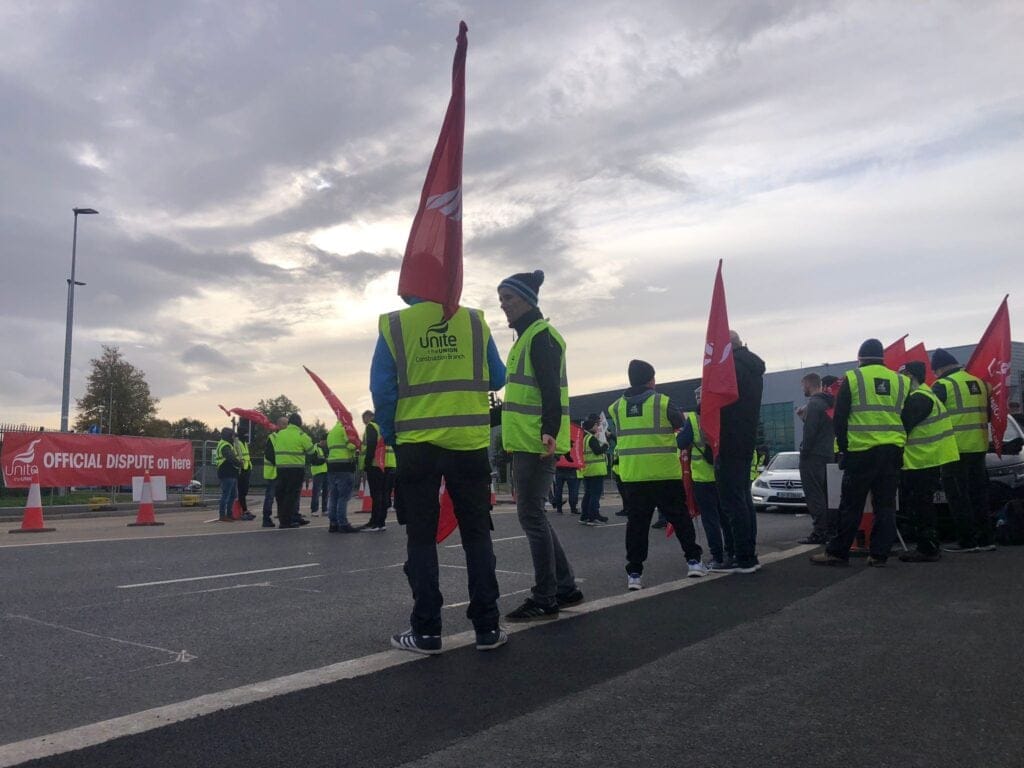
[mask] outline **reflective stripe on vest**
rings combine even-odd
[[[502,441],[504,450],[508,452],[518,451],[541,454],[541,427],[542,405],[541,393],[535,375],[530,353],[533,338],[546,329],[561,349],[560,384],[561,419],[556,441],[555,454],[568,453],[571,443],[571,429],[569,421],[569,405],[564,338],[543,318],[532,323],[515,342],[508,356],[505,395],[502,411]]]
[[[480,310],[461,308],[448,320],[444,322],[442,306],[433,302],[422,302],[406,309],[380,316],[380,331],[395,359],[398,383],[398,397],[395,418],[396,439],[398,444],[428,442],[454,450],[472,450],[487,447],[490,441],[489,379],[486,352],[491,335]]]
[[[215,458],[214,456],[215,465],[218,469],[225,463],[226,459],[223,454],[223,447],[233,447],[232,443],[226,441],[222,439],[218,441],[215,450]]]
[[[304,467],[306,463],[306,456],[313,454],[313,444],[311,438],[296,425],[290,424],[276,434],[275,444],[275,462],[278,469]]]
[[[590,445],[593,434],[585,431],[583,443],[583,453],[585,461],[585,465],[582,471],[582,477],[605,477],[607,474],[607,462],[604,454],[599,454],[591,450]]]
[[[668,417],[669,398],[654,391],[649,397],[639,403],[641,414],[636,416],[627,416],[629,406],[624,396],[611,405],[609,411],[615,423],[618,437],[616,454],[619,458],[618,473],[623,482],[636,482],[660,480],[682,480],[682,472],[676,442],[675,431]]]
[[[310,472],[313,477],[327,472],[327,467],[326,463],[318,464],[310,464]],[[313,455],[317,457],[324,458],[324,454],[319,445],[315,445],[314,448]]]
[[[851,393],[851,406],[848,424],[848,450],[852,452],[862,452],[881,445],[893,445],[901,447],[905,444],[906,434],[901,421],[901,412],[909,390],[909,379],[878,364],[871,364],[847,372],[845,376]]]
[[[987,453],[989,443],[988,422],[988,410],[989,400],[987,383],[961,369],[940,379],[946,386],[947,393],[945,405],[950,417],[958,448],[960,453]]]
[[[269,461],[266,455],[264,456],[263,471],[263,476],[265,480],[277,479],[277,468],[275,464]],[[270,434],[268,438],[269,442],[274,446],[276,452],[276,432]]]
[[[250,470],[252,466],[250,455],[247,443],[241,440],[236,440],[233,446],[241,465],[241,470],[244,471]]]
[[[689,412],[688,417],[693,434],[693,441],[690,464],[692,480],[696,482],[715,482],[715,472],[713,464],[708,462],[703,454],[707,447],[706,442],[700,429],[698,413],[694,412]]]
[[[327,460],[332,462],[353,461],[355,457],[356,450],[354,445],[350,441],[346,431],[342,422],[338,421],[335,425],[329,432],[327,436]]]
[[[959,454],[951,421],[944,406],[926,384],[913,390],[912,395],[926,396],[932,402],[932,409],[927,418],[913,427],[908,435],[903,454],[903,468],[910,470],[915,470],[941,466],[959,459]]]

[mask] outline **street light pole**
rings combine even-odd
[[[73,243],[70,280],[68,279],[68,290],[66,328],[61,415],[60,429],[62,433],[68,431],[69,398],[70,394],[70,375],[74,302],[74,291],[76,285],[85,285],[75,282],[77,233],[77,220],[79,215],[98,214],[97,210],[90,208],[77,208],[73,208],[74,218]]]

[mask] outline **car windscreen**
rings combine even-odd
[[[790,470],[799,469],[799,453],[781,453],[774,457],[767,468],[769,470]]]

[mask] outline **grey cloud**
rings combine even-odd
[[[186,349],[181,355],[181,360],[185,365],[211,371],[238,369],[236,363],[224,354],[206,344],[196,344]]]

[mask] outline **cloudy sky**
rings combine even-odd
[[[807,2],[780,0],[625,2],[304,2],[0,0],[0,421],[58,425],[73,206],[92,206],[101,214],[80,219],[76,302],[72,398],[82,395],[89,360],[111,343],[146,373],[163,417],[222,421],[217,404],[246,407],[284,392],[310,417],[331,418],[302,364],[319,372],[353,410],[369,406],[368,371],[379,313],[398,307],[397,270],[448,96],[458,20],[469,24],[464,193],[465,303],[485,308],[502,353],[512,345],[493,289],[508,273],[543,268],[542,307],[568,339],[571,391],[580,394],[621,385],[629,358],[642,355],[668,380],[698,375],[714,267],[723,258],[731,323],[774,370],[851,358],[866,335],[952,346],[976,341],[1006,291],[1014,319],[1024,235],[1024,5],[1018,2]]]

